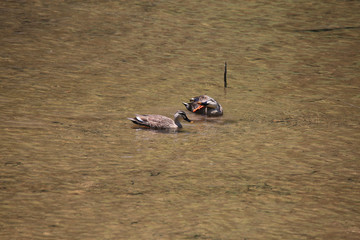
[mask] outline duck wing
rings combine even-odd
[[[143,115],[136,115],[136,117],[132,118],[127,118],[130,120],[134,123],[140,125],[149,127],[149,124],[147,120],[146,119]]]
[[[175,122],[171,119],[167,117],[160,115],[136,115],[136,117],[134,118],[129,118],[129,120],[130,120],[136,124],[153,128],[168,128],[173,127],[174,123]]]

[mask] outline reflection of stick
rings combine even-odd
[[[225,62],[224,75],[224,88],[228,87],[227,86],[227,62]]]

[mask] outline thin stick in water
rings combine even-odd
[[[224,88],[228,87],[227,86],[227,62],[225,62],[224,75]]]

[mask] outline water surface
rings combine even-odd
[[[360,53],[360,3],[356,1],[279,1],[271,1],[97,1],[5,1],[1,3],[0,100],[0,202],[0,238],[5,239],[346,239],[360,239],[360,179],[359,175],[360,143]],[[182,131],[173,134],[135,128],[127,118],[137,113],[163,114],[170,117],[179,109],[186,110],[181,102],[205,93],[217,99],[224,107],[224,116],[216,119],[196,116],[189,112],[188,117],[195,120],[193,124],[185,123]],[[223,61],[228,63],[228,89],[223,89]]]

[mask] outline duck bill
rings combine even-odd
[[[187,117],[183,119],[188,122],[193,123],[193,121],[189,119]]]

